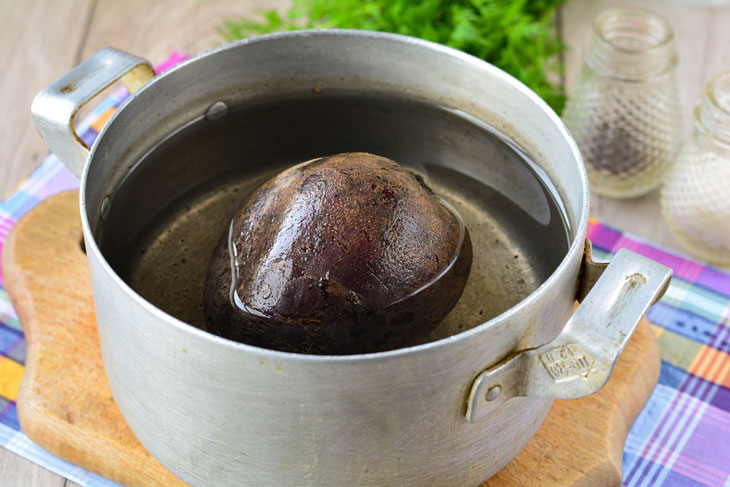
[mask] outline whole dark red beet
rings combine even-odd
[[[420,179],[391,160],[366,153],[345,153],[304,162],[276,175],[251,194],[237,212],[210,260],[205,291],[205,316],[210,331],[237,341],[281,351],[320,354],[368,353],[401,347],[421,338],[452,309],[463,291],[470,269],[472,253],[468,232]]]

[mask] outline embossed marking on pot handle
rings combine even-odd
[[[662,296],[671,278],[671,269],[625,249],[620,249],[558,336],[552,341],[540,347],[520,352],[481,373],[473,382],[467,402],[466,419],[470,422],[477,422],[513,397],[525,396],[563,399],[583,397],[599,390],[610,377],[615,363],[642,317],[650,306]]]
[[[36,96],[31,107],[33,121],[48,146],[70,170],[80,177],[89,153],[89,148],[76,134],[73,124],[75,115],[82,106],[114,82],[120,80],[132,94],[155,75],[152,65],[146,60],[112,48],[104,48],[97,52]]]

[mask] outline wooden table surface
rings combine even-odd
[[[45,156],[47,149],[31,122],[29,108],[34,95],[98,49],[112,46],[146,58],[154,63],[162,61],[174,49],[195,53],[221,43],[215,27],[225,18],[251,13],[262,8],[286,8],[289,0],[156,0],[0,0],[0,59],[5,59],[6,73],[0,80],[0,102],[4,115],[0,120],[0,196],[9,193]],[[707,80],[713,75],[730,67],[730,3],[717,7],[696,7],[691,0],[642,0],[631,2],[647,6],[665,15],[674,26],[680,59],[677,69],[686,129],[691,127],[691,111]],[[681,246],[668,231],[660,216],[657,192],[638,199],[619,201],[592,196],[591,214],[602,221],[672,249],[681,250]],[[565,56],[566,70],[565,81],[569,91],[581,66],[581,48],[591,21],[599,10],[616,2],[602,0],[570,0],[559,12],[559,29],[569,48]],[[0,448],[0,485],[4,487],[59,487],[77,485]]]

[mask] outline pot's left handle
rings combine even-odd
[[[48,146],[70,170],[80,177],[88,156],[89,148],[77,135],[74,128],[74,116],[82,106],[114,82],[120,80],[132,94],[155,75],[152,65],[146,60],[112,48],[104,48],[94,54],[82,63],[42,91],[35,98],[31,107],[33,121]]]

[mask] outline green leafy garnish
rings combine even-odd
[[[519,79],[545,100],[559,113],[565,102],[563,87],[557,80],[561,78],[563,66],[558,58],[564,47],[553,24],[554,9],[562,0],[293,0],[291,9],[283,16],[273,10],[263,12],[259,19],[239,18],[227,20],[219,30],[226,42],[266,33],[305,28],[340,28],[384,31],[408,35],[439,43],[465,51],[497,66]]]

